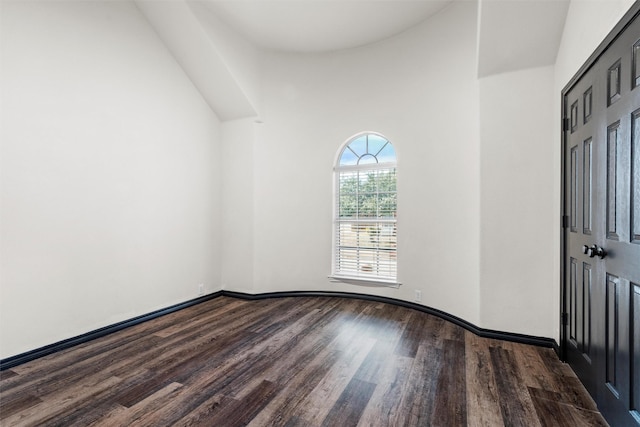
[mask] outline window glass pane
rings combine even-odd
[[[342,172],[340,175],[340,194],[349,193],[356,193],[358,189],[358,176],[357,172]]]
[[[364,224],[360,223],[359,230],[359,244],[360,248],[373,248],[377,247],[377,224]],[[360,255],[362,256],[362,251]]]
[[[342,247],[356,247],[358,243],[357,224],[353,223],[340,223],[339,230],[339,245]]]
[[[378,217],[383,218],[395,218],[396,214],[396,193],[378,193]]]
[[[366,154],[359,159],[358,164],[361,165],[371,164],[375,164],[378,162],[376,158],[376,157],[373,156],[369,154]]]
[[[339,164],[343,166],[352,165],[356,165],[358,161],[358,156],[357,156],[347,147],[346,146],[341,156]]]
[[[378,188],[380,192],[396,192],[396,169],[390,169],[392,170],[386,169],[388,170],[383,170],[379,171],[378,184]]]
[[[358,250],[354,248],[341,248],[339,251],[339,269],[344,272],[357,271],[358,259]]]
[[[382,227],[382,224],[372,224],[369,228],[369,236],[371,244],[371,247],[376,248],[378,248],[380,244],[380,239]]]
[[[347,223],[345,227],[341,227],[341,238],[344,239],[341,243],[342,246],[350,246],[362,248],[363,247],[369,247],[371,246],[368,229],[369,229],[369,225],[364,223],[358,222]]]
[[[376,273],[376,252],[378,251],[372,250],[361,250],[359,256],[359,262],[360,272],[373,274]]]
[[[342,219],[342,217],[356,217],[357,213],[357,198],[355,194],[347,194],[345,195],[341,195],[340,198],[339,215]]]
[[[359,194],[358,215],[360,217],[377,217],[377,202],[375,194]]]
[[[348,146],[354,152],[355,152],[358,157],[362,156],[367,153],[366,140],[366,135],[364,135],[352,141]]]
[[[391,144],[387,144],[378,155],[378,161],[381,163],[389,162],[393,162],[396,161],[396,156],[395,151],[392,145]]]
[[[377,192],[377,180],[376,171],[362,171],[359,175],[359,188],[358,190],[360,194],[369,194]]]
[[[384,138],[380,137],[380,136],[372,134],[368,136],[368,153],[377,156],[382,149],[388,141]]]
[[[396,226],[395,222],[390,224],[381,224],[380,230],[379,241],[379,247],[389,249],[396,249]]]

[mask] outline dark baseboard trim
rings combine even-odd
[[[209,300],[224,296],[248,300],[289,297],[335,297],[359,299],[396,305],[434,315],[459,326],[481,337],[551,348],[558,353],[559,349],[558,345],[554,339],[492,330],[480,328],[465,320],[437,309],[397,299],[356,293],[319,291],[304,291],[276,292],[257,294],[250,294],[223,290],[181,303],[108,326],[20,354],[0,360],[0,371],[7,370],[22,364],[90,341],[124,329]]]
[[[123,321],[80,335],[67,339],[20,354],[0,360],[0,371],[6,370],[27,362],[70,348],[124,329],[174,312],[189,307],[221,296],[223,292],[219,291],[162,309],[161,309]]]
[[[322,296],[348,298],[352,298],[392,304],[434,315],[459,326],[481,337],[525,344],[543,347],[552,348],[558,353],[559,347],[555,339],[493,330],[481,328],[465,320],[453,315],[437,309],[414,303],[392,298],[364,294],[341,292],[315,291],[303,291],[277,292],[257,294],[250,294],[228,291],[222,291],[222,295],[249,300],[254,300],[270,298],[305,296]]]

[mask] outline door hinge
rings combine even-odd
[[[566,313],[562,313],[562,324],[563,326],[567,326],[568,324],[568,313],[564,312]]]
[[[569,216],[567,215],[563,215],[561,218],[561,227],[564,229],[568,228],[569,224]]]
[[[568,117],[567,119],[566,117],[562,119],[562,127],[563,131],[569,131],[570,127],[570,123]]]

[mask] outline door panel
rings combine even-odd
[[[632,114],[632,123],[631,127],[632,131],[631,140],[631,186],[630,190],[631,196],[631,212],[630,217],[631,227],[630,234],[632,243],[640,245],[640,110],[635,110]],[[640,84],[640,76],[633,79]],[[638,59],[640,62],[640,52],[638,52]],[[636,47],[640,48],[640,45]]]
[[[592,231],[592,220],[591,222],[592,214],[592,176],[593,172],[592,165],[592,139],[590,136],[583,144],[583,204],[582,208],[583,220],[583,234],[591,235]]]
[[[567,154],[565,156],[565,181],[566,187],[565,210],[568,214],[568,226],[565,230],[565,239],[568,257],[565,272],[567,287],[566,301],[568,306],[567,341],[565,348],[566,358],[592,395],[597,393],[597,371],[594,365],[598,358],[595,353],[603,350],[603,345],[596,339],[604,334],[602,323],[594,322],[594,318],[604,319],[604,315],[598,313],[605,308],[594,304],[598,292],[603,292],[602,281],[598,281],[598,277],[602,275],[601,265],[582,253],[583,245],[592,245],[594,233],[602,233],[602,227],[594,217],[594,210],[598,195],[596,184],[598,180],[597,155],[601,145],[603,131],[598,125],[598,117],[603,109],[602,102],[606,102],[606,95],[603,88],[593,84],[597,72],[592,68],[576,85],[564,100],[569,107],[569,123],[565,137]]]
[[[614,426],[640,425],[640,32],[640,19],[635,18],[564,95],[563,101],[568,123],[565,129],[564,206],[568,219],[564,232],[565,250],[564,298],[567,311],[563,348],[568,362],[583,382],[607,420]]]

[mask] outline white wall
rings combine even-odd
[[[288,54],[266,53],[264,57],[263,125],[248,124],[256,129],[253,141],[254,173],[234,182],[242,192],[253,185],[253,248],[254,284],[248,288],[254,292],[301,290],[329,290],[376,294],[412,301],[416,289],[422,290],[423,304],[441,309],[475,323],[479,321],[478,256],[479,173],[478,156],[478,85],[475,73],[476,5],[466,2],[449,7],[427,22],[399,36],[367,47],[324,54]],[[333,165],[337,152],[345,140],[361,131],[379,131],[394,144],[398,152],[399,188],[399,279],[403,284],[399,289],[377,288],[331,283],[326,279],[331,270]],[[229,289],[245,291],[243,281],[227,277]],[[236,216],[234,205],[225,205],[225,218]]]
[[[8,357],[126,319],[196,297],[199,282],[210,292],[220,288],[220,140],[218,120],[133,4],[128,2],[2,2],[1,32],[1,89],[2,111],[1,144],[0,357]]]
[[[558,292],[558,276],[553,275],[553,263],[558,254],[552,251],[554,228],[558,227],[558,215],[554,214],[553,149],[553,116],[550,108],[553,98],[553,67],[542,67],[491,76],[480,80],[481,190],[480,274],[481,288],[481,325],[486,328],[542,336],[551,336],[559,317],[558,305],[553,303]]]
[[[230,28],[228,24],[216,16],[212,11],[207,8],[208,4],[198,1],[186,0],[195,17],[202,23],[202,27],[211,41],[209,49],[215,49],[223,60],[225,65],[255,112],[259,115],[261,100],[261,79],[257,60],[258,54],[258,49]]]
[[[195,14],[197,13],[185,1],[179,0],[167,1],[145,0],[134,0],[136,5],[192,82],[220,120],[230,120],[256,116],[255,107],[241,84],[247,82],[247,74],[234,72],[237,67],[230,67],[230,63],[250,63],[250,57],[245,58],[245,45],[228,40],[218,34],[207,31]],[[224,53],[234,51],[234,47],[239,49],[237,54],[225,57]],[[221,43],[222,39],[229,43]]]
[[[572,0],[569,9],[561,42],[556,60],[555,74],[556,78],[558,99],[556,104],[560,106],[560,91],[576,73],[579,69],[633,4],[635,0]]]
[[[571,0],[554,0],[550,1],[532,0],[478,0],[479,18],[478,47],[478,77],[487,77],[495,74],[554,65],[568,10]]]
[[[222,200],[223,212],[222,225],[222,273],[221,284],[224,289],[248,293],[254,293],[254,241],[255,236],[254,217],[254,146],[256,138],[256,127],[261,125],[254,123],[254,119],[242,119],[222,123],[222,132],[223,183]]]

